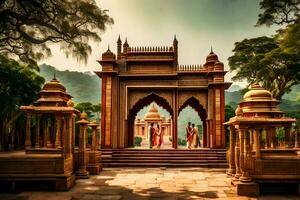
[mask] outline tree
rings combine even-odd
[[[44,82],[44,78],[35,73],[35,72],[13,60],[0,55],[0,97],[0,114],[0,150],[8,150],[10,147],[15,148],[22,145],[22,136],[25,136],[24,129],[24,119],[23,112],[18,108],[22,105],[28,105],[35,101],[38,97],[37,94],[41,89],[41,87]]]
[[[68,56],[70,55],[77,59],[86,61],[87,57],[92,50],[88,42],[90,38],[97,42],[101,40],[99,33],[106,30],[107,25],[113,24],[113,19],[107,15],[107,10],[103,10],[98,7],[94,0],[46,0],[42,1],[38,0],[0,0],[0,53],[13,58],[17,57],[23,62],[28,64],[28,66],[37,68],[37,61],[52,54],[49,45],[53,43],[59,43],[62,51]]]
[[[262,0],[260,3],[260,7],[263,11],[263,13],[259,14],[257,24],[257,26],[265,25],[269,26],[274,24],[279,25],[289,24],[292,23],[296,23],[298,20],[300,12],[300,0]]]
[[[86,112],[88,116],[89,119],[91,119],[95,118],[95,114],[97,115],[96,120],[100,121],[98,120],[100,119],[101,105],[99,104],[94,105],[90,102],[80,102],[82,103],[78,103],[75,107],[77,109],[81,112]]]
[[[233,80],[246,80],[250,84],[258,82],[273,94],[273,97],[280,100],[284,93],[289,92],[292,86],[300,83],[300,57],[298,53],[288,52],[281,48],[279,43],[275,37],[268,37],[267,36],[249,39],[244,39],[242,42],[235,42],[234,55],[228,58],[231,71],[236,71],[236,74],[233,78]]]

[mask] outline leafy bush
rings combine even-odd
[[[181,146],[186,146],[186,140],[184,139],[178,138],[178,145]]]
[[[137,146],[141,146],[142,138],[137,136],[135,137],[134,138],[134,145]]]

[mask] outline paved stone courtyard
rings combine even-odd
[[[161,200],[200,199],[226,199],[230,200],[245,199],[256,199],[256,198],[239,197],[235,193],[234,189],[230,184],[229,180],[226,176],[223,169],[191,168],[127,168],[123,169],[120,168],[106,169],[99,175],[93,176],[89,179],[82,180],[78,180],[75,186],[68,192],[27,191],[16,194],[0,194],[0,200],[80,200],[119,200],[123,199],[134,200],[144,200],[153,199]],[[288,199],[299,199],[299,197],[293,196],[288,197],[282,196],[264,196],[257,199],[275,199],[281,200]]]

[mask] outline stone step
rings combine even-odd
[[[102,162],[104,167],[206,167],[227,168],[228,166],[226,159],[226,149],[112,149],[102,149]]]

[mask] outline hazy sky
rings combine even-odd
[[[101,54],[107,49],[108,43],[112,51],[116,52],[116,41],[119,33],[123,42],[126,36],[130,46],[171,46],[175,33],[179,42],[179,64],[203,64],[212,46],[215,53],[218,54],[220,60],[225,63],[227,69],[227,58],[232,55],[232,51],[234,43],[243,39],[265,35],[273,35],[276,28],[254,27],[259,11],[259,0],[102,0],[97,2],[100,7],[109,10],[109,15],[113,18],[115,23],[108,28],[106,32],[102,34],[102,42],[98,44],[92,44],[93,51],[88,60],[88,64],[79,63],[71,58],[67,59],[57,46],[53,46],[53,56],[41,62],[52,65],[62,70],[68,69],[74,71],[91,71],[99,69],[99,64],[95,61],[101,58]],[[225,79],[230,80],[232,74],[228,74]]]

